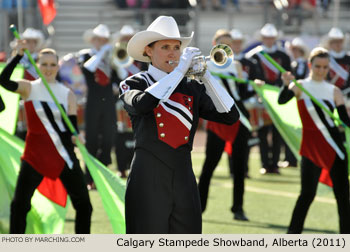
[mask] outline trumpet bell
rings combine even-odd
[[[130,66],[133,63],[134,59],[127,54],[127,43],[123,43],[117,42],[114,47],[112,54],[112,60],[111,58],[112,64],[113,66],[122,68],[126,68]]]
[[[232,64],[233,60],[233,52],[231,48],[228,45],[224,44],[218,44],[211,49],[210,54],[210,60],[219,68],[225,68]]]

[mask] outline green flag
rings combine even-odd
[[[125,213],[124,209],[125,187],[125,181],[120,178],[114,174],[100,162],[88,153],[84,145],[78,142],[78,146],[85,162],[89,170],[94,181],[98,191],[101,197],[104,208],[110,220],[114,233],[121,234],[125,234],[126,230],[125,225]]]
[[[102,199],[103,205],[110,220],[115,233],[125,233],[124,203],[125,187],[125,182],[112,173],[103,165],[88,153],[84,145],[80,143],[78,138],[77,145],[90,172]],[[60,112],[63,119],[69,129],[74,136],[78,136],[77,132],[70,120],[55,96],[43,75],[35,63],[29,51],[26,48],[25,53],[38,74]],[[16,38],[21,39],[15,26],[11,24],[10,29]]]
[[[254,81],[241,79],[234,76],[226,75],[219,73],[212,72],[211,74],[218,77],[226,79],[232,79],[239,83],[249,84],[253,87],[256,92],[260,97],[267,111],[275,126],[278,130],[293,153],[300,162],[301,158],[299,154],[299,150],[301,145],[302,131],[302,125],[300,117],[298,111],[297,106],[296,99],[294,98],[286,104],[280,106],[278,103],[279,88],[268,84],[262,86],[258,86]]]
[[[24,142],[20,139],[7,133],[6,131],[0,128],[0,209],[0,233],[9,233],[10,204],[13,197],[20,165],[20,158],[23,152],[24,146]],[[26,233],[50,234],[57,233],[62,233],[64,225],[64,221],[66,213],[66,209],[54,203],[38,192],[37,190],[34,194],[31,202],[32,206],[30,211],[27,216],[27,224]]]
[[[280,89],[278,87],[269,85],[265,85],[261,87],[254,86],[255,91],[258,93],[274,124],[285,141],[295,156],[300,162],[301,156],[300,158],[299,152],[301,144],[302,132],[302,125],[300,117],[298,111],[296,98],[294,98],[286,104],[282,105],[278,104],[278,97]]]
[[[15,133],[18,111],[19,95],[15,93],[9,91],[0,86],[0,95],[2,98],[5,104],[5,110],[0,113],[0,128],[5,129],[8,133],[13,134]],[[23,76],[24,70],[22,66],[18,65],[15,69],[11,77],[12,80],[18,80],[23,78]],[[4,63],[0,63],[0,74],[4,68],[6,64]]]

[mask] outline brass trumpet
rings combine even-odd
[[[127,43],[123,42],[116,42],[112,51],[111,58],[111,63],[114,68],[126,68],[130,66],[133,63],[134,59],[127,54]]]
[[[227,45],[225,44],[218,44],[213,47],[210,52],[210,56],[200,56],[194,57],[190,66],[189,69],[185,75],[186,76],[193,79],[198,77],[203,76],[207,68],[207,63],[205,62],[209,61],[213,62],[218,68],[222,68],[223,69],[229,66],[233,61],[233,52],[231,48]],[[169,64],[178,64],[178,61],[169,61]]]

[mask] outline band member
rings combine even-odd
[[[298,103],[298,108],[303,127],[302,134],[302,142],[300,152],[302,157],[301,164],[301,191],[295,206],[290,224],[288,229],[288,233],[301,233],[308,210],[316,194],[318,182],[319,180],[333,187],[334,194],[337,202],[339,218],[340,232],[350,234],[350,214],[349,187],[346,152],[338,128],[330,118],[303,92],[295,85],[290,81],[295,78],[289,71],[282,76],[284,83],[278,102],[281,104],[288,102],[292,97],[296,96]],[[350,120],[345,108],[343,96],[339,88],[326,81],[327,74],[330,66],[330,57],[328,51],[318,46],[311,51],[309,59],[311,66],[309,78],[297,81],[317,99],[321,101],[328,109],[332,111],[336,108],[341,120],[348,126],[350,126]]]
[[[290,42],[286,42],[286,47],[289,50],[293,60],[291,64],[291,71],[294,76],[298,79],[305,79],[309,74],[309,70],[308,63],[307,59],[309,50],[304,42],[301,38],[297,37]],[[295,156],[290,149],[284,141],[285,155],[285,160],[277,162],[280,168],[293,167],[297,167],[297,160]]]
[[[83,174],[78,161],[74,152],[74,148],[73,141],[75,141],[63,120],[59,111],[45,87],[41,79],[33,80],[35,81],[21,80],[16,82],[9,80],[14,69],[23,57],[24,49],[26,45],[25,41],[19,41],[17,45],[18,53],[9,63],[0,75],[0,84],[8,90],[20,94],[25,103],[24,104],[27,116],[28,130],[24,152],[13,199],[11,204],[10,219],[10,233],[24,233],[26,228],[26,217],[31,207],[31,199],[36,188],[47,178],[54,180],[58,178],[61,180],[71,199],[76,212],[75,229],[76,233],[90,233],[90,223],[92,208]],[[74,94],[67,88],[55,80],[58,69],[58,57],[53,49],[42,49],[38,55],[38,66],[50,86],[58,101],[67,113],[74,126],[76,127],[76,103]]]
[[[288,46],[293,60],[291,64],[291,71],[293,75],[294,75],[296,79],[305,79],[309,74],[309,70],[308,63],[307,59],[309,50],[305,43],[301,38],[298,37],[293,39],[289,44],[288,42],[287,48]]]
[[[350,55],[344,49],[344,43],[345,37],[342,31],[338,28],[333,27],[328,34],[328,47],[330,56],[330,70],[328,74],[328,81],[334,84],[341,89],[344,94],[348,94],[350,91],[350,79],[349,75],[350,69]]]
[[[119,83],[116,73],[111,68],[111,59],[110,55],[112,47],[110,44],[110,31],[106,25],[100,24],[92,30],[87,30],[84,35],[84,39],[92,45],[92,49],[85,49],[80,51],[79,61],[88,87],[85,114],[85,122],[86,144],[87,150],[100,161],[105,165],[111,164],[111,151],[113,143],[116,122],[115,103],[113,88],[113,83]],[[93,181],[88,169],[86,169],[86,177],[89,189],[95,189]]]
[[[150,62],[148,70],[132,76],[121,82],[120,87],[121,98],[130,116],[136,140],[135,151],[128,180],[125,199],[126,233],[201,233],[201,210],[199,196],[191,161],[191,152],[194,136],[198,123],[199,117],[210,120],[228,124],[232,124],[238,120],[239,115],[233,100],[209,72],[205,71],[199,81],[184,77],[193,63],[193,70],[205,70],[201,62],[197,63],[192,60],[201,53],[198,48],[187,47],[193,37],[181,37],[177,24],[173,17],[160,16],[150,24],[147,30],[136,33],[129,42],[127,50],[129,55],[135,59],[144,62]]]
[[[243,79],[252,80],[257,79],[257,76],[254,63],[246,57],[246,55],[243,51],[245,41],[245,37],[241,31],[237,29],[233,29],[229,32],[232,38],[232,42],[230,45],[234,54],[234,59],[240,62],[242,66],[242,75]],[[255,106],[257,103],[257,96],[254,96],[255,92],[253,88],[250,84],[242,84],[236,83],[239,89],[239,93],[245,107],[248,110],[249,116],[251,111],[255,111],[257,109]],[[248,171],[248,164],[250,149],[250,145],[247,152],[246,160],[247,160],[245,171],[245,177],[249,178]],[[251,132],[249,132],[249,138],[251,138]],[[253,122],[252,118],[249,117],[251,122]],[[251,129],[254,130],[253,124]],[[230,174],[233,174],[232,170]]]
[[[278,36],[278,32],[274,25],[269,23],[264,25],[260,31],[262,46],[258,46],[247,53],[247,57],[252,59],[256,64],[257,78],[264,81],[268,84],[278,86],[282,85],[281,75],[277,68],[276,68],[263,57],[259,52],[261,48],[288,71],[291,69],[289,56],[282,49],[277,46],[276,41]],[[258,135],[260,142],[259,144],[262,164],[263,167],[259,170],[262,174],[269,173],[275,173],[279,174],[278,163],[280,155],[281,144],[282,142],[281,137],[275,126],[272,123],[268,125],[265,125],[258,130]],[[272,135],[272,141],[270,144],[267,137],[270,132]]]
[[[28,28],[21,34],[21,38],[25,40],[29,51],[34,60],[37,60],[38,53],[41,49],[44,43],[44,37],[43,33],[39,30],[32,28]],[[17,136],[24,140],[27,133],[26,117],[23,100],[20,101],[20,106],[18,119],[16,131]],[[24,74],[23,79],[31,81],[36,79],[39,77],[36,72],[34,66],[30,62],[26,54],[25,53],[19,63],[24,67]],[[10,47],[16,47],[17,40],[15,40],[10,43]],[[16,55],[16,48],[13,53]]]
[[[226,142],[232,146],[232,150],[229,154],[231,170],[232,170],[234,186],[233,189],[233,205],[231,210],[234,214],[234,219],[246,221],[249,219],[245,216],[243,209],[244,181],[248,158],[247,160],[249,150],[248,141],[250,133],[249,131],[250,125],[248,120],[249,114],[243,104],[239,86],[233,80],[227,79],[219,79],[219,81],[234,100],[240,112],[240,121],[232,125],[226,125],[216,122],[208,121],[207,126],[207,130],[206,155],[199,181],[198,185],[201,201],[202,213],[206,208],[210,182],[211,178],[216,167],[220,160],[225,147]],[[208,67],[210,71],[222,73],[226,75],[232,75],[243,79],[242,66],[238,61],[233,61],[231,65],[224,70],[216,67],[213,63],[209,62]],[[229,31],[224,29],[219,29],[214,36],[213,41],[213,45],[221,44],[232,45],[232,38]],[[241,84],[242,86],[247,84]]]
[[[117,125],[117,130],[115,138],[115,150],[117,162],[117,167],[121,177],[126,179],[127,175],[127,171],[130,167],[133,155],[135,144],[134,135],[132,131],[131,121],[126,111],[123,106],[123,102],[118,97],[116,102],[117,118],[118,118]],[[133,59],[127,54],[126,50],[127,44],[131,38],[135,34],[135,30],[129,25],[124,25],[118,33],[116,41],[113,60],[115,69],[118,75],[119,79],[124,79],[135,74],[147,69],[147,64],[143,62],[137,61]]]
[[[38,53],[41,49],[44,43],[44,37],[43,33],[39,30],[32,28],[27,28],[21,35],[22,39],[26,40],[27,46],[30,53],[33,59],[36,60],[38,55]],[[20,63],[24,68],[24,74],[23,79],[30,80],[34,80],[38,78],[39,77],[35,70],[34,66],[31,64],[27,56],[28,55],[24,55],[21,60]],[[15,47],[17,42],[18,41],[14,41],[10,43],[10,45]],[[16,53],[16,50],[14,50],[14,53]]]

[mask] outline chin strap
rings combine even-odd
[[[163,78],[149,87],[145,90],[147,92],[153,96],[159,99],[163,102],[166,102],[175,89],[184,77],[184,74],[176,68],[173,71]]]
[[[203,77],[199,78],[203,83],[206,89],[206,92],[212,100],[218,112],[223,113],[225,113],[229,112],[234,104],[234,100],[213,76],[207,71],[206,71]]]

